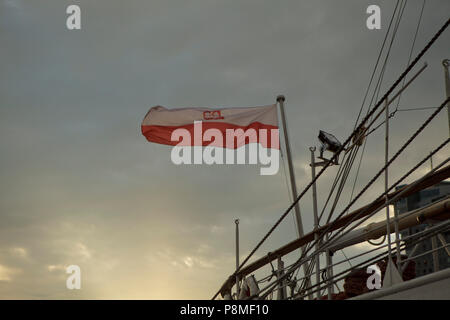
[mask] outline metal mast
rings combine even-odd
[[[298,196],[293,165],[288,134],[285,114],[284,105],[285,99],[284,95],[278,95],[276,101],[279,103],[280,107],[284,136],[285,144],[287,156],[290,179],[291,188],[293,200],[295,200]],[[295,216],[299,235],[299,239],[304,236],[303,226],[301,217],[299,203],[297,202],[294,207]],[[306,264],[303,264],[303,269],[305,276],[309,276],[308,275]],[[304,250],[301,246],[301,254],[303,255]],[[312,294],[308,296],[312,299]],[[308,284],[310,282],[308,278],[307,280]]]
[[[446,93],[446,97],[449,98],[450,96],[450,79],[449,72],[450,60],[448,59],[444,59],[442,62],[442,63],[444,67],[445,79]],[[450,133],[450,101],[449,103],[447,103],[448,117],[449,131],[449,135]]]

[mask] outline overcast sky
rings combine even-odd
[[[42,0],[0,0],[0,298],[51,299],[65,298],[113,299],[210,299],[234,268],[234,218],[240,218],[242,259],[250,251],[290,204],[283,170],[272,176],[260,176],[258,165],[175,166],[170,159],[171,147],[148,143],[140,132],[140,123],[150,107],[157,105],[168,107],[225,107],[266,105],[274,103],[277,94],[284,94],[298,189],[302,190],[310,178],[308,146],[318,145],[317,136],[319,128],[331,132],[342,141],[351,133],[394,6],[394,1],[304,1],[236,1],[98,0],[94,1]],[[450,57],[450,33],[448,29],[424,57],[430,66],[401,97],[400,108],[437,107],[445,98],[442,60]],[[391,85],[406,65],[422,2],[410,0],[406,7],[383,81],[382,92]],[[394,181],[449,136],[445,109],[403,154],[390,172]],[[450,1],[428,0],[426,5],[413,56],[419,51],[448,18]],[[433,110],[397,113],[391,122],[391,150],[396,150]],[[383,133],[377,131],[368,141],[356,189],[360,189],[383,164]],[[259,257],[296,238],[295,224],[291,214],[257,253]],[[82,274],[82,290],[66,290],[66,266],[79,264]],[[77,3],[81,8],[81,30],[66,30],[66,7]],[[381,6],[381,30],[368,30],[366,9],[371,3]],[[311,193],[307,193],[301,204],[305,232],[312,229]],[[319,203],[322,204],[337,168],[331,168],[319,182]],[[374,199],[384,187],[381,179],[355,207]],[[435,157],[435,164],[450,155],[448,147]],[[405,183],[429,170],[428,163]],[[348,201],[350,189],[345,190],[342,204]]]

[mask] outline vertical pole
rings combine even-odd
[[[446,97],[449,98],[450,96],[450,79],[449,72],[450,60],[448,59],[444,59],[442,62],[442,63],[444,67],[445,79],[446,93]],[[450,134],[450,101],[448,104],[447,102],[448,116],[449,132]]]
[[[297,193],[296,185],[291,153],[286,121],[284,106],[285,98],[283,95],[279,95],[276,99],[280,106],[280,109],[283,127],[284,137],[288,163],[289,172],[291,185],[292,195],[294,200],[297,199],[298,194]],[[300,208],[298,202],[294,206],[295,217],[296,219],[299,236],[300,237],[304,236],[302,220],[300,213]],[[306,264],[303,264],[303,268],[305,277],[309,276],[308,275]],[[303,256],[304,247],[301,247],[301,253]],[[309,285],[310,280],[306,278],[306,281]],[[312,295],[308,294],[309,298],[312,299]]]
[[[385,169],[385,192],[386,218],[387,230],[386,234],[388,243],[388,262],[387,267],[390,268],[392,264],[391,261],[391,242],[390,233],[391,235],[390,226],[390,216],[387,191],[388,191],[388,166]],[[385,166],[388,162],[389,148],[388,140],[389,142],[389,112],[388,97],[386,97],[385,104]],[[392,284],[392,273],[390,270],[385,272],[389,274],[390,279],[388,279],[388,283]]]
[[[396,256],[396,260],[397,270],[401,270],[401,261],[400,240],[400,236],[398,222],[398,213],[395,209],[394,212],[394,230],[395,234]],[[386,156],[385,160],[387,164],[388,158],[388,146],[389,140],[388,142],[389,135],[388,137],[389,129],[389,105],[387,102],[385,111],[386,113]],[[386,173],[385,192],[387,192],[388,184],[388,179],[387,172],[388,174],[388,170],[386,167]],[[387,205],[388,211],[388,215],[389,213],[389,205]],[[386,201],[388,201],[389,200],[386,194]],[[386,235],[390,238],[390,234]]]
[[[292,195],[294,200],[298,197],[296,185],[295,176],[293,166],[289,139],[287,129],[285,113],[284,108],[284,104],[285,98],[282,94],[277,97],[277,101],[280,106],[282,122],[284,131],[284,138],[286,146],[286,151],[287,155],[291,186]],[[300,213],[300,210],[298,202],[294,205],[295,215],[299,236],[301,237],[304,235],[302,221]]]
[[[284,280],[282,281],[280,281],[277,296],[277,300],[283,300],[287,298],[287,294],[286,281]],[[278,257],[277,262],[277,267],[278,271],[277,272],[278,278],[282,277],[284,274],[284,263],[281,258],[282,257]]]
[[[435,272],[439,271],[439,259],[437,247],[437,237],[436,235],[431,237],[432,246],[432,250],[435,250],[432,254],[433,263],[434,271]]]
[[[326,250],[326,259],[327,275],[328,285],[327,290],[328,300],[332,300],[332,295],[334,292],[333,277],[332,256],[332,252],[331,254],[330,250]],[[328,235],[327,233],[326,240],[328,243]]]
[[[437,236],[444,247],[445,251],[446,251],[448,256],[450,257],[450,250],[448,246],[447,245],[446,241],[444,237],[441,233],[438,233]]]
[[[449,72],[450,60],[445,58],[442,62],[442,63],[444,67],[445,81],[446,93],[446,97],[449,98],[450,96],[450,79]],[[433,255],[433,260],[434,270],[435,272],[439,270],[439,265],[438,252],[434,250]],[[437,237],[433,236],[431,240],[432,240],[432,250],[436,249],[437,245]],[[448,102],[447,105],[448,115],[449,133],[450,135],[450,102]]]
[[[391,234],[390,225],[390,216],[389,201],[387,193],[389,180],[388,177],[388,171],[389,171],[387,166],[389,154],[389,106],[388,97],[386,97],[385,104],[385,167],[385,191],[386,195],[385,196],[386,216],[387,230],[386,234],[388,242],[388,259],[387,268],[385,274],[385,278],[383,281],[383,285],[388,287],[403,280],[398,270],[402,270],[399,268],[401,260],[399,238],[398,221],[398,217],[396,212],[394,209],[394,223],[395,235],[397,264],[397,268],[393,265],[392,258]],[[386,279],[387,274],[388,278]]]
[[[237,219],[235,220],[236,228],[236,270],[238,270],[239,266],[239,219]],[[239,277],[240,276],[236,275],[236,301],[238,298],[240,293],[239,282]]]
[[[320,246],[319,240],[319,236],[316,232],[314,236],[316,242],[315,246],[316,252],[315,258],[316,270],[316,276],[315,274],[317,289],[319,289],[320,277],[320,259],[318,250]],[[316,182],[314,182],[312,186],[313,202],[314,224],[314,230],[317,231],[319,226],[318,214],[317,203],[317,197]],[[315,179],[315,154],[316,147],[310,147],[311,157],[311,167],[312,181],[316,180]],[[320,290],[317,290],[317,300],[321,299],[320,298]]]

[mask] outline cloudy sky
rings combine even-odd
[[[319,128],[331,132],[342,141],[351,133],[394,6],[394,1],[312,1],[296,1],[118,0],[77,1],[43,0],[0,0],[0,298],[49,299],[210,299],[234,268],[234,218],[240,218],[242,259],[249,252],[290,204],[283,170],[272,176],[260,176],[258,165],[175,166],[170,160],[171,147],[148,143],[140,132],[140,123],[150,106],[252,106],[272,104],[278,94],[284,94],[297,183],[301,191],[310,178],[308,146],[316,145]],[[424,57],[430,66],[402,96],[400,108],[436,107],[443,101],[445,93],[442,60],[450,57],[450,33],[448,29]],[[382,90],[388,88],[406,65],[422,2],[409,0],[386,69]],[[448,136],[447,113],[443,111],[398,160],[392,171],[392,180],[400,176]],[[414,51],[414,56],[449,17],[450,2],[443,0],[427,0]],[[383,164],[383,133],[377,131],[368,141],[356,187],[360,189]],[[392,120],[392,150],[401,145],[432,110],[397,113]],[[255,255],[260,256],[297,237],[293,216],[289,216]],[[82,276],[82,290],[66,290],[66,266],[80,265]],[[81,30],[66,30],[66,7],[77,3],[81,8]],[[371,3],[381,6],[381,30],[368,30],[366,9]],[[307,193],[300,204],[306,232],[312,229],[311,194]],[[323,203],[329,184],[338,169],[332,167],[319,182],[319,203]],[[384,183],[381,179],[355,207],[368,202],[381,192]],[[450,155],[448,147],[434,158],[436,163]],[[427,163],[406,183],[430,169]],[[345,189],[343,204],[348,201],[350,189]]]

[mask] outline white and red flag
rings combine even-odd
[[[235,149],[249,143],[259,143],[265,148],[279,149],[277,106],[272,105],[258,107],[224,108],[217,109],[207,108],[186,108],[168,109],[161,106],[152,107],[143,119],[141,127],[142,134],[151,142],[168,145],[189,146],[211,146]],[[181,139],[181,136],[185,137],[189,133],[190,139]],[[185,133],[180,135],[180,130]]]

